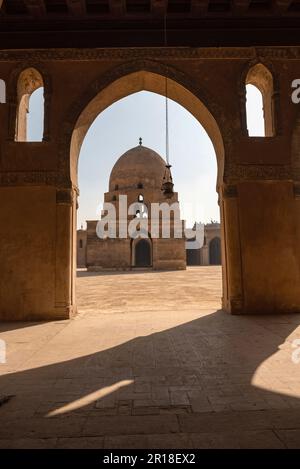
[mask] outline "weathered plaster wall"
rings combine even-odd
[[[0,263],[1,267],[0,282],[0,317],[7,320],[14,319],[24,320],[30,318],[40,319],[56,317],[55,306],[55,258],[56,224],[55,188],[35,187],[0,187]]]

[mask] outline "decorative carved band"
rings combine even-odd
[[[225,181],[234,181],[257,180],[288,180],[292,179],[291,165],[238,165],[231,164],[225,171]]]
[[[110,48],[100,49],[49,49],[47,50],[41,49],[21,51],[12,51],[8,50],[0,51],[0,61],[41,61],[64,60],[75,61],[108,60],[131,60],[143,58],[161,59],[163,58],[174,59],[215,58],[239,58],[250,59],[256,57],[256,53],[255,48],[200,48],[178,47],[158,47],[154,48],[124,48],[114,49]]]
[[[0,51],[0,61],[5,62],[17,61],[28,62],[33,61],[37,62],[41,61],[66,60],[72,61],[111,60],[128,60],[144,58],[161,59],[165,58],[174,60],[189,59],[253,59],[258,57],[262,57],[275,60],[300,60],[300,47],[295,46],[287,47],[248,47],[232,48],[228,47],[222,48],[163,47],[149,48],[124,48],[114,49],[110,48],[100,49],[44,49],[26,50],[22,51],[18,50],[4,50]]]
[[[60,189],[56,191],[56,204],[61,205],[72,205],[73,203],[73,201],[74,193],[72,189]]]
[[[35,185],[45,185],[58,186],[71,187],[71,183],[69,178],[63,174],[56,172],[30,171],[32,172],[6,172],[0,173],[0,186],[12,186]]]
[[[249,180],[286,180],[297,179],[292,177],[290,165],[232,165],[225,170],[225,180],[228,182],[232,181],[235,182]],[[44,171],[33,171],[29,172],[0,172],[0,186],[12,186],[35,185],[48,185],[58,187],[72,187],[72,185],[69,177],[64,172]],[[233,197],[235,185],[227,184],[223,190],[223,196]],[[79,191],[77,187],[73,187],[77,191],[79,196]]]

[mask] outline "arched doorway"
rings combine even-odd
[[[219,237],[215,237],[210,241],[209,248],[209,259],[210,265],[220,265],[221,263],[221,241]]]
[[[148,91],[165,96],[165,78],[168,77],[168,97],[182,106],[192,114],[199,122],[207,133],[213,145],[217,161],[217,176],[216,187],[219,194],[219,201],[222,232],[222,250],[225,254],[222,265],[223,305],[225,309],[231,309],[229,298],[229,283],[227,279],[227,251],[225,247],[224,225],[225,211],[223,196],[223,183],[225,156],[224,143],[220,128],[214,116],[209,109],[210,105],[217,118],[221,120],[222,112],[214,100],[208,96],[205,90],[198,89],[183,72],[174,69],[148,60],[143,60],[117,67],[101,77],[85,91],[70,110],[66,120],[73,123],[73,134],[61,139],[70,138],[70,158],[69,162],[70,176],[73,187],[77,189],[78,181],[78,159],[82,143],[92,123],[101,112],[122,98],[141,91]],[[75,288],[76,260],[73,255],[72,271],[73,275],[71,283],[73,301],[75,305]],[[72,246],[76,244],[76,214],[73,218],[73,235]],[[62,165],[67,164],[61,160]]]
[[[135,263],[135,267],[149,267],[152,265],[151,256],[151,245],[149,240],[145,239],[141,239],[139,240],[138,240],[134,247],[135,251],[134,255]]]

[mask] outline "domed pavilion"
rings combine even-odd
[[[170,236],[164,237],[162,233],[161,217],[152,219],[152,203],[165,204],[169,207],[174,203],[178,202],[178,194],[174,192],[171,173],[163,158],[153,150],[142,145],[140,140],[140,144],[124,153],[117,161],[111,171],[109,182],[109,191],[104,194],[104,202],[112,204],[116,214],[116,236],[107,236],[99,238],[97,228],[98,220],[87,221],[86,256],[86,263],[88,270],[128,270],[136,268],[169,269],[186,269],[186,262],[185,242],[183,230],[183,221],[177,218],[175,222],[171,211],[170,228]],[[128,230],[131,225],[138,227],[134,236],[128,236]],[[174,224],[182,230],[182,238],[175,237]],[[122,209],[120,202],[125,196],[127,197],[127,210]],[[104,210],[101,215],[101,220],[108,219],[108,211]],[[156,233],[154,237],[150,226],[156,226]]]

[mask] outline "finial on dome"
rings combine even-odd
[[[142,138],[140,136],[139,140],[139,144],[141,147],[142,143]]]

